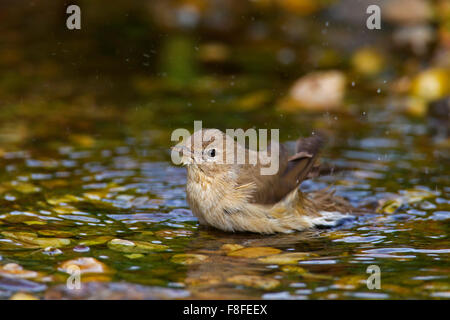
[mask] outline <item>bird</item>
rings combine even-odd
[[[265,158],[260,151],[249,149],[219,129],[203,129],[197,131],[174,146],[172,150],[180,155],[180,163],[187,167],[186,198],[193,214],[198,218],[200,224],[229,232],[250,232],[262,234],[290,233],[323,226],[327,227],[336,225],[337,221],[350,216],[355,209],[347,201],[328,189],[305,193],[300,190],[299,185],[306,179],[317,176],[319,166],[318,161],[319,152],[325,143],[325,134],[318,134],[297,140],[294,154],[289,155],[286,146],[276,142],[266,149]],[[278,170],[273,174],[261,174],[261,169],[269,166],[267,159],[271,157],[274,150],[278,150],[278,156],[271,159],[278,162]],[[229,151],[244,155],[247,161],[227,161]],[[247,160],[256,155],[257,162],[251,163]]]

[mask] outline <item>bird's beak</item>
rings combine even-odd
[[[190,150],[186,147],[182,145],[176,145],[172,147],[171,148],[172,153],[175,152],[181,153],[181,164],[185,164],[184,165],[188,164],[192,162],[192,154]]]

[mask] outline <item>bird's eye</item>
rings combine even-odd
[[[207,153],[209,157],[215,157],[216,153],[216,150],[214,149],[210,149]]]

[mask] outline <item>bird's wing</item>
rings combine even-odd
[[[316,135],[308,138],[298,139],[296,147],[296,153],[289,157],[286,150],[282,145],[279,149],[279,169],[277,173],[273,175],[261,175],[261,164],[253,165],[249,164],[239,165],[239,177],[237,181],[237,186],[253,183],[254,189],[250,201],[254,203],[265,204],[273,204],[281,200],[290,192],[299,186],[302,181],[310,177],[315,171],[315,164],[320,150],[324,143],[324,138],[320,135]]]

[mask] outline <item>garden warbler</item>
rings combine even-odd
[[[332,226],[352,212],[353,207],[343,199],[326,190],[306,194],[299,190],[300,183],[318,171],[317,162],[318,153],[325,141],[321,134],[297,140],[295,154],[288,156],[286,147],[277,143],[271,145],[265,152],[248,149],[232,137],[216,129],[201,129],[172,148],[180,156],[180,162],[187,167],[187,183],[186,188],[187,200],[193,213],[199,220],[200,224],[214,227],[226,231],[245,231],[266,234],[299,231],[316,226]],[[278,169],[274,174],[262,174],[262,169],[274,165],[266,160],[276,161]],[[244,155],[245,161],[238,161],[238,154]],[[252,156],[257,158],[256,163],[249,160]],[[234,157],[229,156],[228,151],[234,151]],[[272,157],[277,150],[277,157]]]

